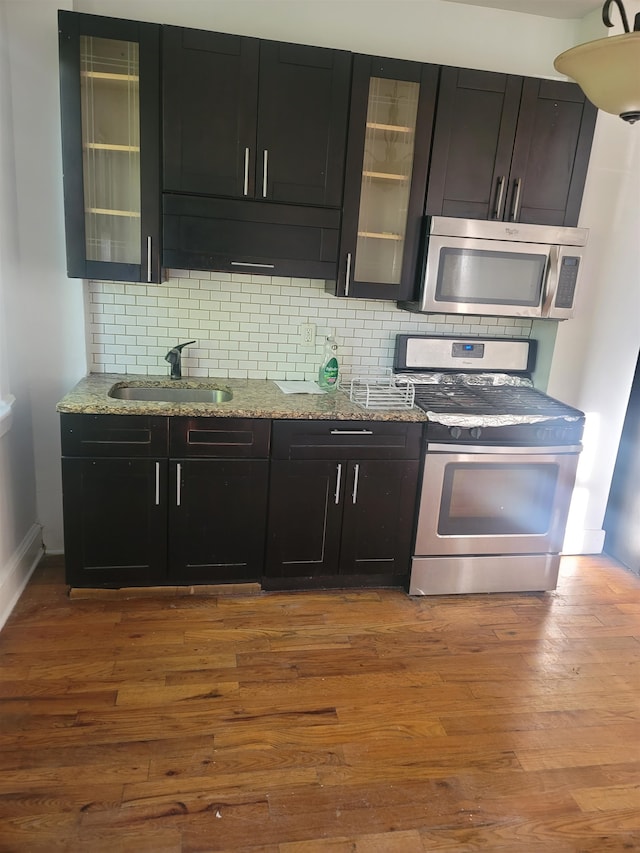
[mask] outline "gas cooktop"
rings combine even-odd
[[[397,382],[411,382],[415,387],[415,405],[428,414],[427,439],[466,442],[530,444],[566,445],[579,443],[584,428],[584,413],[534,388],[530,376],[534,360],[532,342],[524,339],[467,339],[424,336],[398,335],[396,340],[395,377]]]

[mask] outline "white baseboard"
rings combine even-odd
[[[605,531],[602,529],[583,529],[579,530],[573,530],[568,532],[563,545],[562,553],[568,555],[584,555],[599,554],[603,551],[605,536]]]
[[[21,595],[30,577],[44,553],[42,538],[42,529],[40,525],[34,524],[18,548],[5,566],[0,566],[0,630],[1,630]]]

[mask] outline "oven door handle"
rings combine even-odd
[[[429,443],[427,447],[427,453],[483,454],[539,455],[560,454],[576,454],[581,452],[583,445],[562,445],[510,446],[486,446],[459,444],[451,444]]]

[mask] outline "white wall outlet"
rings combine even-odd
[[[306,324],[301,324],[299,328],[300,343],[304,346],[312,346],[315,344],[316,328],[315,324],[308,323]]]

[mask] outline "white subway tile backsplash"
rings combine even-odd
[[[173,343],[195,339],[197,343],[183,351],[183,372],[184,376],[267,379],[314,379],[323,356],[323,337],[332,329],[339,340],[342,369],[347,373],[360,369],[384,369],[392,366],[396,333],[480,336],[484,335],[529,337],[532,325],[530,319],[444,315],[418,315],[397,309],[394,302],[370,300],[339,299],[324,292],[324,281],[263,276],[246,273],[216,273],[174,270],[162,285],[148,285],[90,281],[87,318],[90,366],[92,372],[121,372],[163,376],[169,372],[164,356]],[[316,325],[316,346],[301,346],[298,329],[304,322]]]

